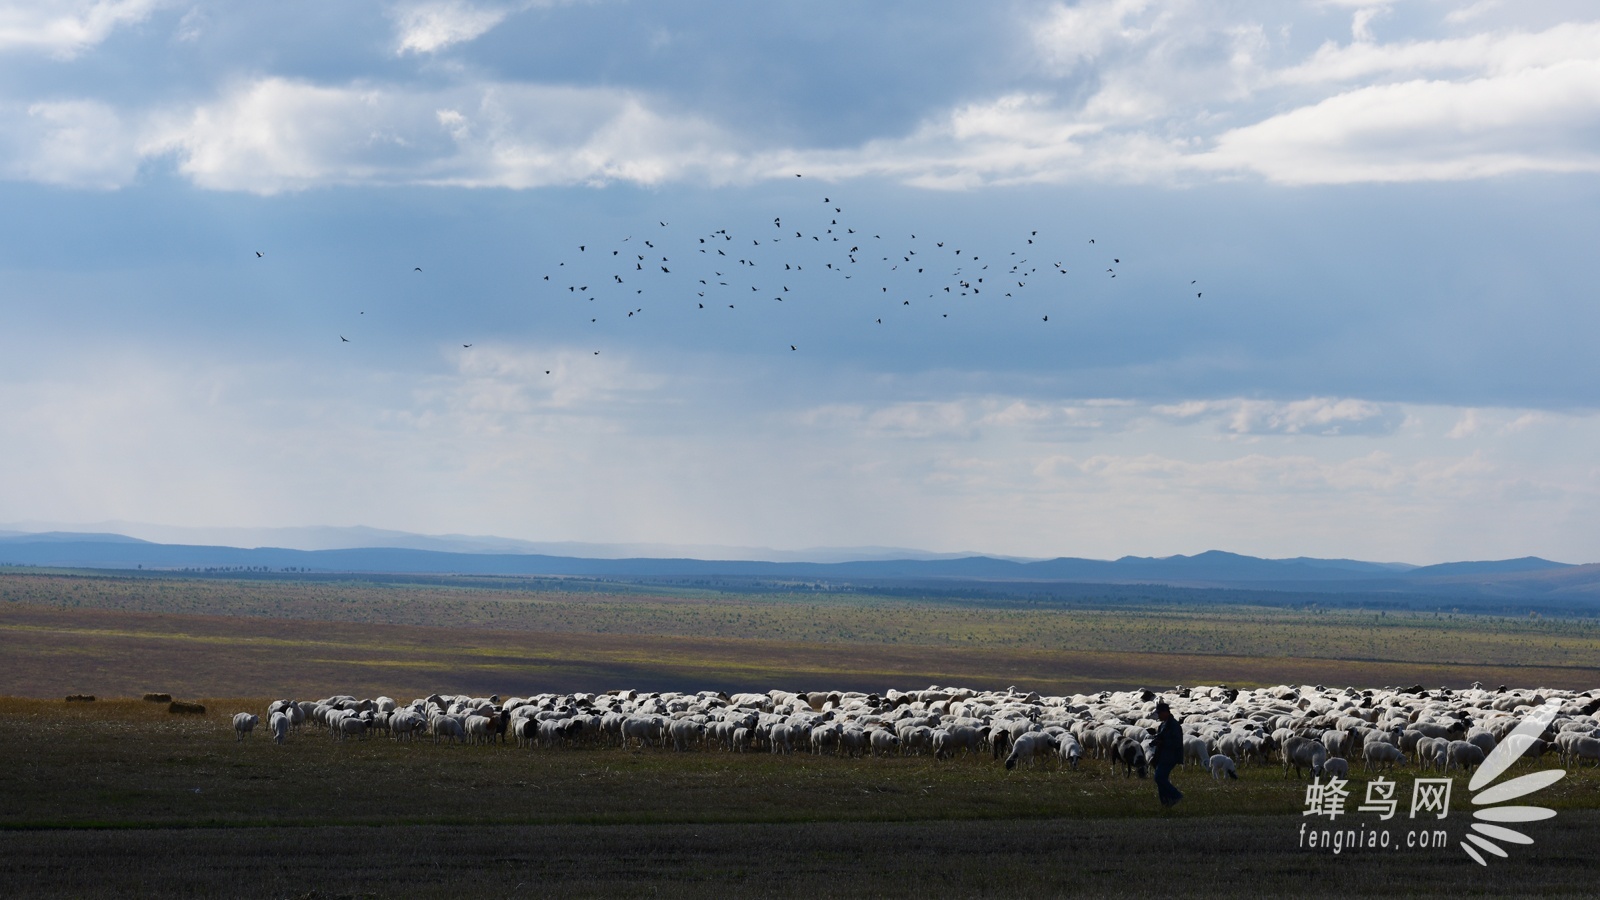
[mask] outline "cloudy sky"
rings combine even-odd
[[[1343,556],[1419,563],[1535,554],[1571,562],[1600,561],[1600,247],[1600,17],[1591,3],[1532,0],[933,2],[195,2],[176,0],[0,2],[0,523],[132,521],[203,527],[347,525],[544,540],[800,547],[881,545],[1033,556],[1169,555],[1216,548],[1267,556]]]

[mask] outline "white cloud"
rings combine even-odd
[[[4,158],[0,163],[0,172],[21,180],[92,189],[112,189],[131,182],[141,162],[136,139],[113,106],[95,101],[78,100],[34,103],[25,108],[0,109],[0,125],[5,130],[0,142]]]
[[[1478,0],[1469,6],[1452,10],[1447,13],[1444,20],[1450,24],[1458,24],[1470,21],[1496,9],[1502,6],[1502,0]]]
[[[945,440],[969,440],[991,435],[1017,435],[1027,439],[1057,438],[1123,426],[1140,412],[1128,401],[1109,399],[1053,403],[1017,398],[991,396],[933,401],[907,401],[886,404],[875,408],[860,404],[831,404],[801,411],[792,418],[808,427],[861,433],[881,437]]]
[[[1035,30],[1035,38],[1047,63],[1059,70],[1069,70],[1081,64],[1095,60],[1111,47],[1135,45],[1149,38],[1157,32],[1160,15],[1152,16],[1157,21],[1147,21],[1143,15],[1152,5],[1148,0],[1093,0],[1072,6],[1056,3]]]
[[[713,126],[692,117],[672,117],[652,110],[644,98],[621,90],[489,84],[435,92],[406,92],[379,86],[328,87],[281,79],[264,79],[239,86],[191,112],[167,116],[143,146],[145,154],[175,154],[179,169],[203,187],[267,194],[328,184],[418,184],[523,188],[545,185],[626,181],[649,185],[684,176],[715,179],[740,166],[725,148],[730,140]]]
[[[518,8],[508,4],[485,5],[456,0],[432,0],[432,2],[419,2],[403,4],[391,11],[397,30],[397,53],[432,53],[450,45],[472,40],[491,30]]]
[[[53,0],[49,2],[21,2],[10,0],[0,4],[0,53],[18,50],[42,51],[63,58],[70,58],[102,42],[116,29],[143,21],[156,9],[164,4],[164,0]]]
[[[1274,81],[1288,85],[1313,85],[1327,82],[1392,77],[1409,79],[1421,75],[1505,75],[1568,61],[1600,59],[1600,23],[1584,23],[1566,23],[1538,32],[1513,31],[1477,34],[1460,38],[1382,43],[1365,42],[1342,45],[1332,42],[1323,43],[1306,61],[1273,73]]]
[[[1478,409],[1467,409],[1461,413],[1460,417],[1453,427],[1446,433],[1446,437],[1453,439],[1460,439],[1468,437],[1479,432],[1482,427],[1482,419]]]
[[[1130,488],[1138,483],[1163,485],[1163,490],[1277,495],[1287,492],[1377,493],[1398,496],[1420,493],[1448,497],[1485,490],[1495,481],[1496,468],[1477,454],[1461,457],[1438,457],[1402,461],[1387,451],[1375,451],[1358,457],[1330,460],[1308,455],[1278,455],[1255,453],[1229,459],[1183,459],[1152,452],[1135,455],[1100,454],[1086,457],[1052,456],[1041,460],[1032,471],[1043,479],[1087,477],[1110,489]]]
[[[1287,184],[1473,179],[1523,172],[1600,171],[1593,135],[1600,122],[1600,22],[1573,21],[1536,31],[1508,29],[1439,36],[1414,22],[1383,21],[1412,31],[1387,40],[1370,27],[1385,3],[1338,3],[1351,12],[1352,41],[1335,34],[1308,53],[1292,49],[1291,31],[1330,23],[1283,10],[1126,0],[1094,0],[1031,12],[1029,56],[1016,63],[1029,76],[1004,92],[964,97],[904,130],[829,149],[777,144],[765,123],[724,121],[721,112],[696,109],[701,98],[638,89],[483,80],[463,59],[417,65],[431,76],[425,88],[376,78],[327,83],[271,74],[222,83],[210,98],[129,106],[83,96],[9,100],[11,110],[39,109],[34,123],[12,136],[0,166],[10,177],[99,187],[127,183],[146,159],[171,154],[181,172],[205,188],[269,193],[335,184],[412,184],[518,188],[578,184],[738,183],[808,172],[824,178],[878,177],[936,189],[1088,181],[1179,183],[1246,176]],[[68,55],[105,38],[112,28],[147,17],[157,0],[0,7],[0,47],[37,46]],[[473,40],[537,1],[415,0],[391,7],[396,54],[425,58]],[[188,15],[179,26],[179,40],[202,41]],[[88,123],[91,113],[104,122],[107,141]]]
[[[1471,437],[1481,438],[1487,435],[1496,438],[1505,438],[1520,434],[1540,426],[1547,426],[1561,422],[1569,423],[1584,417],[1581,413],[1556,414],[1546,411],[1515,409],[1484,409],[1470,408],[1461,411],[1456,422],[1445,434],[1446,439],[1458,440]]]
[[[1153,414],[1183,420],[1215,418],[1225,430],[1238,435],[1257,435],[1264,434],[1329,436],[1387,434],[1397,429],[1404,420],[1401,412],[1370,401],[1347,398],[1308,398],[1303,400],[1285,402],[1243,399],[1189,401],[1152,407]]]
[[[910,134],[805,158],[805,166],[835,177],[886,176],[929,188],[966,189],[986,184],[1057,183],[1090,180],[1175,182],[1248,173],[1286,184],[1478,179],[1522,172],[1592,172],[1600,168],[1592,137],[1600,118],[1600,22],[1569,22],[1537,32],[1506,30],[1439,39],[1381,41],[1370,25],[1390,8],[1384,3],[1351,3],[1353,43],[1325,42],[1308,57],[1274,65],[1286,42],[1262,22],[1227,18],[1182,2],[1154,7],[1138,0],[1109,0],[1050,10],[1034,31],[1042,66],[1063,78],[1089,67],[1088,91],[1033,90],[974,100],[927,119]]]
[[[1372,5],[1357,9],[1353,15],[1351,30],[1352,36],[1355,41],[1365,43],[1375,42],[1376,38],[1371,26],[1374,19],[1389,12],[1391,8],[1386,5]]]
[[[396,27],[396,55],[432,54],[456,44],[469,42],[487,33],[515,14],[535,8],[556,6],[573,0],[488,0],[482,3],[471,0],[407,0],[393,7],[389,14]]]
[[[1508,435],[1517,433],[1539,424],[1549,421],[1549,415],[1538,412],[1526,412],[1508,422],[1499,429],[1497,434]]]
[[[1278,182],[1294,184],[1471,179],[1521,172],[1600,172],[1600,154],[1587,136],[1600,121],[1600,60],[1584,60],[1464,82],[1414,81],[1356,89],[1221,135],[1214,150],[1198,158],[1201,164],[1221,169],[1249,169]]]

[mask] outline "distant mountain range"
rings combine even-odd
[[[196,528],[109,520],[86,526],[39,522],[0,524],[0,537],[31,537],[38,540],[84,540],[101,539],[113,542],[142,541],[165,544],[313,550],[392,548],[435,551],[449,553],[530,554],[598,559],[645,558],[682,558],[792,562],[840,562],[861,560],[950,559],[984,555],[974,552],[940,553],[893,547],[814,548],[786,551],[769,548],[720,545],[672,545],[648,543],[539,542],[503,537],[459,534],[427,535],[361,526],[338,527],[328,526],[270,528]],[[988,554],[998,559],[1027,559]]]
[[[687,556],[583,556],[540,553],[444,550],[431,547],[388,546],[311,549],[160,543],[118,533],[0,532],[0,564],[63,567],[163,570],[253,568],[363,573],[581,577],[681,581],[731,579],[771,582],[823,582],[833,585],[938,584],[947,586],[1004,584],[1012,586],[1062,584],[1151,585],[1262,591],[1356,594],[1396,594],[1588,604],[1600,601],[1600,565],[1571,565],[1533,557],[1420,566],[1341,559],[1265,559],[1219,551],[1172,557],[1125,557],[1113,561],[1072,558],[1029,560],[977,555],[922,555],[918,558],[870,558],[884,547],[861,552],[865,557],[832,561],[691,558]],[[506,539],[409,536],[413,543],[492,542]]]

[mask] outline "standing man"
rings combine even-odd
[[[1160,801],[1165,807],[1175,806],[1184,796],[1169,780],[1169,775],[1173,768],[1182,762],[1183,742],[1181,726],[1172,715],[1167,703],[1164,699],[1157,702],[1155,710],[1161,724],[1155,736],[1153,757],[1154,777]]]

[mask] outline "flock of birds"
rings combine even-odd
[[[821,215],[774,216],[769,224],[738,234],[726,228],[686,234],[659,218],[647,232],[627,235],[607,246],[578,242],[537,277],[535,284],[542,299],[564,298],[588,326],[642,320],[665,304],[701,315],[735,314],[758,304],[802,304],[808,299],[829,294],[863,301],[862,322],[873,327],[891,327],[899,316],[922,315],[944,321],[996,302],[1043,298],[1057,300],[1067,297],[1069,269],[1060,249],[1048,254],[1038,228],[1019,232],[1011,248],[993,254],[917,233],[883,235],[883,229],[865,228],[830,191],[821,194]],[[1103,251],[1093,237],[1085,238],[1096,275],[1109,281],[1118,277],[1121,255]],[[1051,322],[1050,307],[1035,308],[1040,326]],[[1194,278],[1188,283],[1197,300],[1203,297]],[[799,352],[800,341],[782,341],[791,351]],[[412,275],[424,275],[422,266],[414,266]],[[346,334],[339,334],[340,343],[353,343]]]

